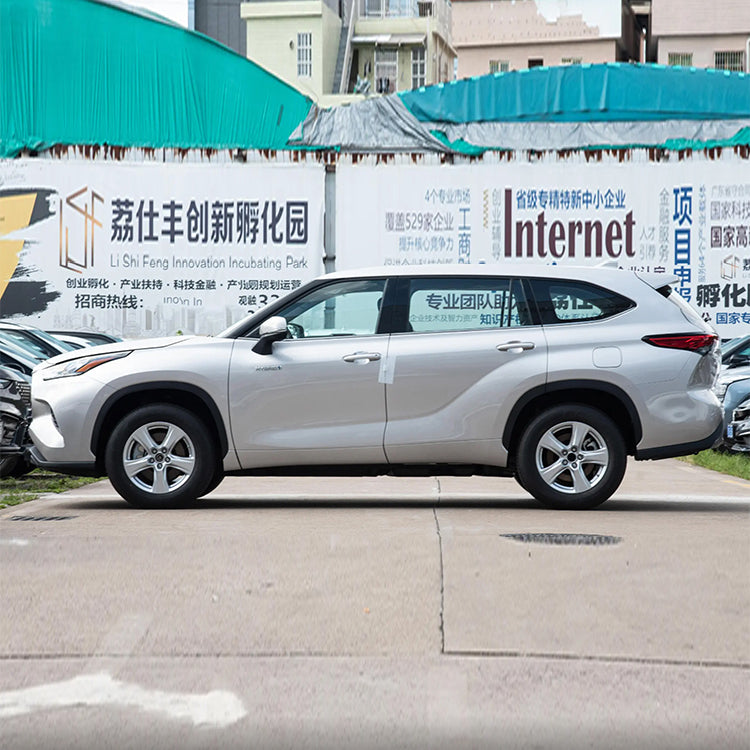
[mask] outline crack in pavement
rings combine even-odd
[[[442,538],[439,521],[437,514],[437,507],[440,502],[441,487],[439,478],[435,478],[437,486],[437,500],[436,504],[433,508],[433,514],[435,521],[439,546],[440,595],[440,602],[439,625],[441,641],[440,653],[445,654],[445,639],[444,616],[444,578],[443,559]]]

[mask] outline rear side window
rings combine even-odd
[[[409,282],[408,297],[408,331],[422,333],[517,327],[531,324],[531,318],[521,283],[517,280],[505,278],[431,278],[413,279]]]
[[[602,320],[634,307],[633,301],[612,291],[586,282],[551,279],[531,279],[530,281],[543,324],[553,324]]]

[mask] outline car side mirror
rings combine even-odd
[[[267,355],[271,353],[273,343],[286,338],[288,331],[287,322],[285,318],[281,316],[272,316],[262,323],[259,330],[260,338],[253,348],[253,351],[261,355]]]

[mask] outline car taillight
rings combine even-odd
[[[665,335],[645,336],[642,340],[647,343],[657,347],[693,351],[700,354],[705,354],[709,352],[718,339],[717,334],[674,334],[670,335]]]

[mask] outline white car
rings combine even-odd
[[[381,268],[328,275],[315,280],[217,336],[120,342],[56,357],[35,368],[32,387],[34,460],[40,466],[69,473],[106,474],[126,501],[138,507],[169,507],[191,502],[214,489],[226,473],[317,472],[485,472],[512,476],[543,504],[558,508],[590,508],[606,500],[619,487],[628,457],[651,459],[689,454],[713,445],[722,435],[722,411],[713,389],[719,365],[717,335],[670,286],[677,278],[607,269],[546,267],[518,270],[486,265]]]

